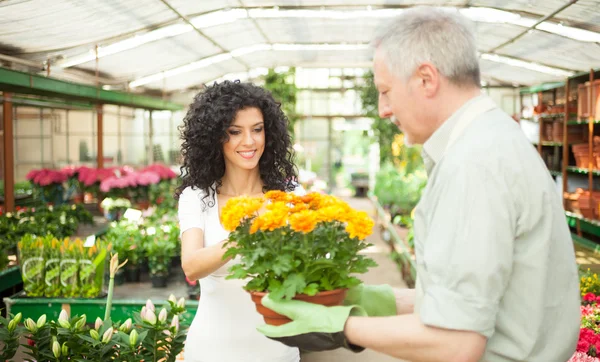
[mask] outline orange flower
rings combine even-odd
[[[288,195],[286,192],[278,190],[273,190],[266,193],[264,194],[265,198],[274,201],[282,201],[284,202],[289,200]]]
[[[301,202],[293,205],[290,210],[291,213],[297,213],[309,209],[309,205],[308,205]]]
[[[229,199],[223,208],[221,217],[223,226],[227,231],[234,231],[245,218],[250,218],[256,215],[257,211],[261,208],[263,203],[261,198],[235,197]]]
[[[288,209],[285,203],[280,202],[276,202],[267,206],[268,211],[261,215],[257,217],[254,221],[250,231],[252,233],[256,232],[259,229],[263,231],[272,231],[278,228],[283,227],[287,225],[287,221]]]
[[[308,210],[304,210],[290,216],[290,226],[294,231],[306,233],[313,231],[317,223],[317,214],[313,211]]]
[[[372,233],[372,229],[374,225],[373,221],[366,212],[361,211],[359,212],[355,212],[350,215],[346,228],[346,230],[351,238],[355,237],[362,240]]]

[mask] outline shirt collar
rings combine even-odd
[[[474,103],[479,101],[485,98],[485,95],[480,95],[471,99],[465,103],[448,118],[430,137],[423,145],[422,152],[422,156],[428,174],[430,174],[433,168],[441,159],[447,148],[451,133],[467,107]]]

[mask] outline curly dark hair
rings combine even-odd
[[[281,108],[281,104],[275,101],[270,92],[254,84],[237,81],[225,81],[221,83],[215,83],[196,95],[180,127],[181,131],[183,164],[181,168],[182,183],[176,190],[175,199],[179,199],[182,191],[190,185],[205,192],[203,200],[204,206],[214,207],[215,198],[222,184],[222,178],[225,173],[225,162],[222,145],[229,139],[227,130],[235,118],[238,111],[250,107],[259,108],[264,118],[265,140],[265,149],[259,161],[259,170],[261,179],[264,184],[263,193],[270,190],[293,191],[297,180],[297,170],[293,162],[294,154],[291,137],[288,131],[288,120]]]

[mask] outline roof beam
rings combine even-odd
[[[518,40],[544,22],[552,18],[559,13],[577,2],[579,0],[570,0],[569,2],[563,5],[551,13],[538,20],[537,22],[516,36],[490,50],[489,49],[489,53],[494,53],[500,49],[508,45],[513,43]]]
[[[126,106],[134,108],[138,108],[154,110],[180,110],[184,108],[183,105],[156,98],[135,94],[113,91],[104,90],[93,86],[68,82],[48,77],[11,70],[4,68],[0,68],[0,91],[3,91],[61,98],[66,99],[85,101],[97,104],[113,104]]]
[[[186,23],[191,26],[194,30],[196,32],[204,38],[211,42],[211,43],[217,47],[224,53],[228,53],[228,50],[214,40],[203,32],[190,21],[186,16],[182,14],[176,9],[166,0],[159,0],[172,11],[181,19]],[[236,60],[241,64],[247,69],[250,67],[245,63],[238,59]]]
[[[273,44],[272,43],[263,30],[258,24],[258,23],[255,18],[248,16],[251,20],[252,22],[263,37],[264,38],[266,43],[271,44]],[[242,0],[238,0],[238,2],[241,6],[241,7],[246,9],[246,13],[248,14],[248,12],[247,8]]]

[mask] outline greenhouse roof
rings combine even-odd
[[[471,0],[439,0],[419,1],[391,0],[368,1],[362,0],[281,0],[204,0],[200,1],[178,0],[82,0],[78,1],[8,0],[0,3],[0,63],[18,70],[36,71],[47,74],[61,79],[103,84],[105,89],[125,89],[139,91],[169,92],[197,87],[228,74],[259,74],[264,68],[282,66],[343,68],[371,67],[372,51],[368,45],[378,26],[384,21],[400,13],[406,7],[424,4],[459,11],[475,22],[483,81],[493,85],[530,86],[548,82],[564,81],[567,77],[600,66],[600,0]]]

